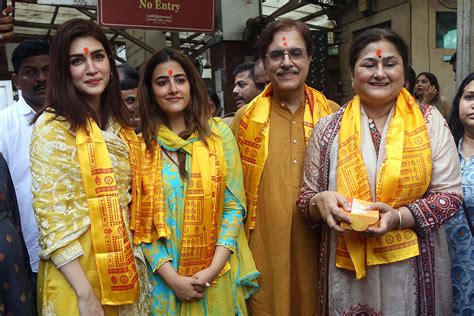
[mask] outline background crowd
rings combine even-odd
[[[368,29],[353,39],[348,59],[355,96],[340,106],[306,84],[313,48],[311,33],[305,23],[285,18],[269,23],[259,37],[257,62],[243,63],[234,70],[236,113],[223,114],[219,98],[204,82],[191,60],[177,49],[165,48],[155,52],[139,72],[127,64],[117,66],[105,33],[93,22],[75,18],[62,24],[50,43],[40,40],[25,40],[12,52],[13,78],[20,99],[0,113],[0,315],[469,315],[474,314],[474,164],[470,158],[474,155],[474,72],[463,80],[452,103],[442,96],[437,77],[427,71],[416,74],[409,66],[409,48],[398,34],[388,29]],[[379,210],[378,224],[359,231],[351,210],[353,198],[369,202],[368,210]],[[0,19],[0,43],[6,43],[14,37],[10,6]]]

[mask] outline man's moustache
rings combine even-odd
[[[292,74],[298,74],[298,69],[294,68],[290,69],[284,70],[277,70],[276,73],[277,75],[281,75],[289,73]]]
[[[33,85],[33,90],[35,90],[35,91],[40,89],[42,88],[46,89],[46,84],[44,83],[40,83],[42,84],[38,84],[34,86]]]

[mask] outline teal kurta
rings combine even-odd
[[[166,155],[162,155],[162,173],[164,200],[166,215],[166,222],[172,234],[168,240],[158,240],[149,244],[143,243],[142,248],[148,263],[148,267],[153,290],[152,295],[153,315],[189,315],[198,313],[202,315],[247,315],[245,301],[257,288],[256,279],[258,275],[243,232],[243,221],[246,215],[245,202],[236,197],[239,193],[234,194],[234,188],[239,188],[243,193],[243,184],[241,172],[237,173],[239,177],[233,177],[234,172],[228,172],[224,201],[221,226],[216,245],[222,246],[232,251],[229,260],[231,270],[216,278],[217,284],[205,290],[204,299],[187,302],[182,302],[175,296],[173,291],[159,275],[156,271],[163,264],[169,261],[175,270],[178,270],[182,243],[185,202],[188,180],[180,177],[178,168]],[[241,168],[239,160],[234,159],[238,153],[237,145],[229,128],[219,120],[212,120],[210,124],[215,124],[221,138],[227,168]],[[191,157],[187,153],[186,160],[186,170],[190,170]]]

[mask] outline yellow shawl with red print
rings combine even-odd
[[[394,113],[388,127],[385,146],[386,157],[377,174],[376,185],[376,201],[384,202],[394,208],[409,204],[424,195],[430,183],[432,166],[430,140],[423,116],[416,102],[406,90],[402,89],[394,105]],[[403,229],[389,232],[380,237],[368,238],[359,233],[353,232],[344,235],[338,234],[336,257],[336,266],[355,271],[357,280],[366,276],[366,266],[370,266],[395,262],[419,255],[417,236],[413,229]],[[337,171],[337,186],[338,192],[346,196],[373,202],[366,170],[360,147],[361,143],[361,109],[360,100],[357,95],[347,106],[343,115],[339,132],[338,166]]]
[[[263,92],[253,100],[247,107],[241,119],[237,137],[242,163],[247,204],[247,208],[249,216],[245,227],[247,232],[254,229],[256,225],[256,219],[258,196],[258,189],[260,180],[268,154],[268,145],[271,107],[272,99],[272,84],[269,84]],[[313,129],[319,119],[332,113],[327,100],[322,93],[305,85],[305,90],[304,127],[305,143],[307,144]]]

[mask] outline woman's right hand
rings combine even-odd
[[[104,316],[105,314],[101,304],[99,300],[95,294],[92,290],[92,289],[86,293],[82,294],[78,294],[78,303],[79,311],[81,316]]]
[[[436,97],[437,93],[438,93],[436,88],[434,87],[436,86],[431,85],[423,94],[423,99],[422,103],[425,104],[432,104],[432,100]]]
[[[190,301],[194,299],[198,300],[203,298],[204,294],[204,290],[206,287],[206,282],[196,279],[196,278],[177,275],[171,283],[170,286],[174,293],[180,301]]]
[[[341,221],[351,224],[352,222],[350,218],[339,208],[343,207],[346,211],[350,211],[350,207],[345,197],[337,192],[331,191],[325,191],[319,193],[313,197],[310,203],[314,203],[317,209],[320,213],[321,217],[327,224],[330,228],[342,233],[347,231],[340,227],[340,224]]]
[[[61,266],[59,269],[63,274],[75,292],[77,297],[79,311],[81,316],[90,316],[88,315],[97,316],[103,316],[104,312],[101,303],[95,294],[91,285],[81,265],[80,266],[79,258],[76,258],[68,263]]]

